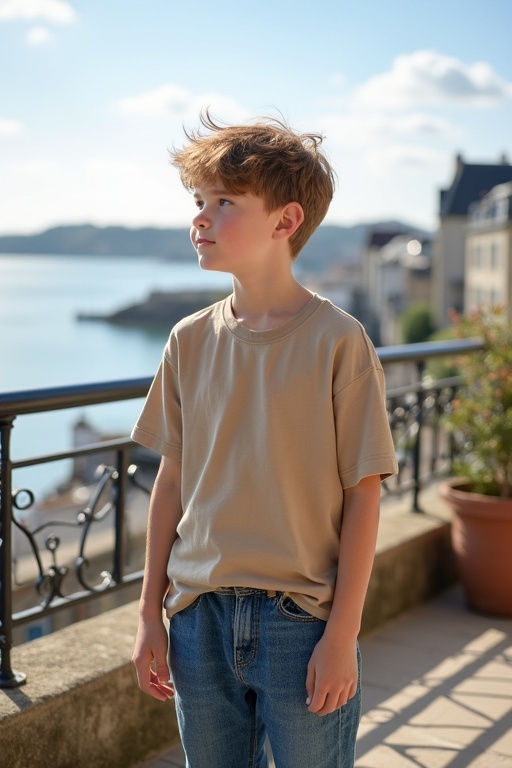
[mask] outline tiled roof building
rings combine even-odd
[[[508,318],[512,320],[512,182],[496,185],[481,201],[470,206],[468,229],[466,239],[465,266],[465,288],[464,311],[467,312],[479,306],[504,306]]]
[[[440,191],[439,226],[434,254],[434,300],[437,323],[442,326],[447,324],[449,311],[452,307],[462,312],[464,299],[464,266],[465,242],[469,209],[472,204],[479,201],[494,187],[512,180],[512,166],[504,155],[499,164],[467,164],[459,154],[456,159],[455,173],[450,187]]]

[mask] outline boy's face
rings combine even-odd
[[[203,185],[195,190],[194,196],[198,210],[193,220],[190,234],[193,245],[198,255],[200,265],[203,269],[228,272],[236,276],[241,275],[249,270],[252,274],[258,268],[271,263],[271,256],[274,252],[276,242],[273,238],[273,233],[279,220],[279,211],[270,212],[266,210],[264,200],[251,193],[233,195],[226,191],[220,181],[211,185]]]

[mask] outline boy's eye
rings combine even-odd
[[[204,205],[204,202],[201,200],[196,198],[195,200],[195,204],[197,208],[202,209]]]
[[[229,205],[231,204],[229,200],[222,198],[219,200],[219,204],[220,206]]]

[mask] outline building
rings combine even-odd
[[[372,306],[380,324],[381,343],[385,345],[402,343],[401,324],[401,316],[414,303],[430,304],[431,288],[431,240],[427,238],[418,238],[413,234],[402,234],[396,236],[380,249],[379,258],[375,265],[376,274],[375,287],[371,297]]]
[[[405,233],[404,227],[398,225],[390,227],[381,226],[373,227],[369,230],[365,249],[363,253],[362,264],[362,280],[361,287],[372,303],[373,298],[378,292],[378,267],[381,257],[381,249],[388,243],[396,237]]]
[[[512,166],[504,155],[499,164],[467,164],[459,154],[456,161],[454,178],[449,188],[440,191],[439,220],[439,227],[434,250],[433,275],[433,300],[436,324],[442,327],[449,323],[449,312],[451,308],[462,311],[464,307],[464,278],[466,237],[469,211],[471,206],[481,200],[493,187],[512,181]]]
[[[493,306],[500,305],[505,307],[508,318],[512,320],[512,182],[496,186],[478,202],[470,206],[465,251],[465,272],[464,313],[481,305]]]
[[[369,229],[364,249],[362,255],[362,261],[360,305],[360,313],[365,319],[364,325],[376,345],[385,344],[381,331],[381,319],[378,308],[381,294],[381,289],[379,284],[380,276],[380,266],[382,248],[396,237],[404,234],[406,230],[402,225],[377,225]]]
[[[403,225],[374,227],[369,231],[363,258],[362,284],[361,286],[366,320],[365,327],[373,329],[372,338],[378,346],[400,343],[401,339],[399,316],[414,302],[431,302],[431,273],[432,245],[431,238],[418,230],[410,229]]]

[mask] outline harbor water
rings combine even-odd
[[[191,256],[190,264],[148,257],[20,255],[0,254],[0,393],[152,376],[158,366],[169,329],[153,330],[115,325],[105,322],[79,322],[76,315],[108,313],[145,299],[152,290],[171,291],[231,288],[229,275],[202,271]],[[136,400],[123,403],[86,408],[86,413],[77,409],[17,417],[12,434],[12,454],[15,459],[66,449],[72,445],[73,425],[83,416],[103,434],[127,434],[141,409],[142,401]],[[52,491],[69,473],[69,462],[16,470],[14,480],[17,487],[29,487],[40,496]]]

